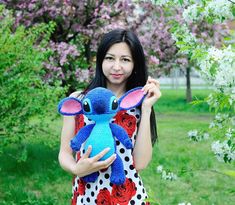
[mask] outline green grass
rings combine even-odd
[[[159,113],[179,112],[185,112],[196,113],[201,112],[208,113],[208,108],[209,110],[208,104],[204,103],[198,105],[194,105],[187,103],[186,104],[185,90],[183,89],[179,89],[177,90],[162,90],[162,96],[158,103],[156,104],[155,105],[155,110]],[[206,97],[207,97],[210,92],[210,90],[199,90],[195,89],[197,90],[192,90],[192,97],[193,101],[198,100],[202,100]]]
[[[154,154],[153,159],[148,169],[143,171],[142,174],[143,179],[146,185],[154,194],[154,198],[163,205],[171,205],[187,201],[194,205],[206,205],[210,204],[219,205],[232,205],[235,200],[235,179],[222,173],[223,171],[230,170],[234,170],[234,165],[221,163],[216,160],[213,154],[210,150],[212,139],[199,142],[192,142],[187,139],[187,130],[200,128],[205,129],[208,125],[208,121],[211,117],[206,114],[192,114],[178,113],[176,114],[166,114],[158,116],[159,142],[154,148]],[[161,175],[156,172],[156,167],[159,165],[163,165],[165,169],[169,169],[173,173],[177,174],[178,178],[176,181],[169,181],[161,179]]]
[[[230,170],[234,170],[234,164],[225,164],[217,161],[210,149],[211,143],[214,139],[198,142],[188,141],[187,132],[192,129],[206,129],[212,117],[205,104],[194,106],[186,104],[184,98],[184,90],[162,90],[163,95],[155,107],[158,124],[159,142],[155,145],[153,158],[148,168],[140,173],[147,189],[154,200],[158,201],[162,205],[176,205],[181,202],[191,202],[192,205],[232,205],[235,200],[235,178],[223,174],[223,171]],[[18,150],[14,147],[6,147],[4,154],[0,158],[0,205],[24,204],[41,205],[50,205],[54,204],[63,205],[70,203],[71,192],[72,176],[61,169],[59,166],[57,158],[59,147],[59,143],[52,149],[45,145],[36,141],[27,144],[29,157],[26,162],[17,162],[12,156],[17,155]],[[174,181],[168,181],[161,178],[160,174],[156,172],[157,165],[162,165],[167,169],[174,173],[179,177]],[[210,91],[194,90],[193,95],[200,99],[205,97]],[[60,128],[60,119],[54,123],[54,129],[58,134],[59,139]]]

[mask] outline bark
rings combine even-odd
[[[186,100],[187,102],[191,102],[192,100],[191,86],[190,77],[190,67],[187,67],[186,70]]]

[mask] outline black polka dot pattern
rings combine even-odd
[[[126,162],[129,162],[130,158],[127,156],[124,158]]]
[[[120,151],[120,153],[123,153],[121,154],[125,153],[125,149],[123,148],[121,148]]]
[[[98,172],[99,175],[95,183],[87,183],[83,184],[78,181],[79,178],[77,176],[73,182],[73,188],[74,192],[73,195],[74,199],[73,200],[77,201],[77,205],[90,204],[94,205],[98,203],[97,197],[102,189],[105,193],[112,193],[112,189],[116,187],[116,185],[114,185],[110,182],[111,172],[111,166],[110,168]],[[133,159],[132,153],[133,149],[129,150],[125,148],[125,147],[120,141],[115,138],[116,142],[115,141],[116,147],[116,152],[121,158],[123,163],[124,169],[125,174],[128,179],[129,183],[135,183],[134,191],[135,189],[135,196],[134,194],[127,205],[146,205],[145,200],[147,197],[147,195],[141,179],[135,169]],[[126,112],[134,117],[136,118],[137,125],[140,120],[140,113],[138,109],[132,109]],[[133,145],[135,144],[137,127],[131,138]],[[85,124],[90,124],[95,122],[88,119],[84,115]],[[81,157],[85,152],[84,143],[81,148]],[[84,194],[79,194],[79,192],[84,189]],[[109,121],[114,123],[114,120]],[[112,197],[111,198],[112,201]]]

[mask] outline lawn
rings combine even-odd
[[[210,149],[212,138],[199,142],[192,142],[187,137],[187,132],[192,129],[206,129],[212,117],[206,104],[194,106],[185,103],[184,96],[185,90],[162,90],[163,95],[155,107],[158,125],[159,141],[154,147],[154,153],[153,158],[148,168],[140,173],[151,198],[163,205],[176,205],[181,202],[189,202],[193,205],[232,205],[235,200],[235,178],[222,173],[229,170],[234,170],[234,164],[225,164],[217,161]],[[59,147],[59,134],[61,127],[61,120],[59,119],[53,124],[54,128],[58,134],[58,141],[53,149],[39,142],[28,143],[28,158],[26,162],[17,163],[12,156],[17,155],[17,150],[13,147],[7,147],[4,155],[0,156],[0,205],[24,204],[41,205],[50,205],[55,204],[62,205],[69,204],[71,195],[71,190],[72,176],[62,170],[59,166],[57,158]],[[177,179],[173,181],[161,179],[161,174],[157,173],[156,169],[158,165],[163,165],[164,169],[172,172],[177,175]],[[206,90],[195,90],[193,93],[194,98],[202,99],[210,92]],[[151,203],[154,205],[158,203]]]

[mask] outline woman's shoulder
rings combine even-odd
[[[76,91],[70,94],[69,97],[72,97],[80,99],[80,100],[83,99],[84,95],[82,91],[80,90],[81,91]]]

